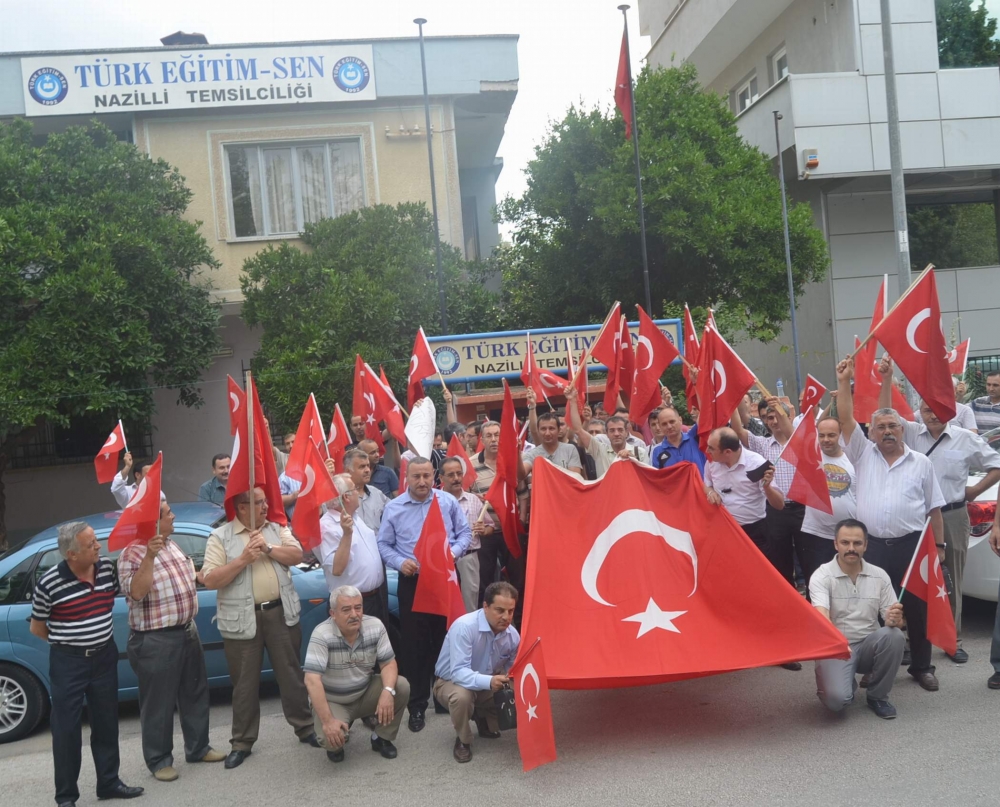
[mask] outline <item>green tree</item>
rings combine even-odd
[[[218,265],[196,224],[181,218],[192,195],[175,169],[162,160],[152,161],[101,125],[71,129],[36,143],[30,123],[19,120],[0,125],[0,346],[0,479],[14,445],[30,440],[43,421],[66,427],[72,418],[106,418],[109,427],[118,418],[143,420],[153,412],[152,385],[176,388],[180,403],[194,407],[202,402],[197,384],[217,345],[218,308],[211,300],[202,271]],[[4,493],[0,480],[0,544],[6,541]]]
[[[245,301],[242,315],[251,327],[262,326],[261,345],[252,364],[263,399],[277,425],[291,430],[296,426],[309,393],[314,392],[325,418],[338,401],[346,418],[350,418],[355,354],[359,353],[376,371],[380,362],[403,403],[410,356],[416,331],[421,325],[429,336],[441,333],[432,218],[425,205],[410,203],[396,206],[378,205],[307,225],[302,237],[306,250],[286,244],[266,248],[245,262],[241,283]],[[481,284],[481,269],[464,261],[459,250],[442,244],[449,329],[456,333],[490,330],[498,320],[495,297]]]
[[[998,257],[996,222],[993,203],[969,203],[963,204],[916,206],[909,206],[907,216],[911,247],[911,265],[915,271],[921,271],[929,262],[941,268],[957,268],[973,266],[989,266],[997,263]]]
[[[740,137],[735,120],[722,97],[702,91],[693,66],[686,67],[643,71],[636,84],[636,107],[640,132],[651,292],[656,315],[663,313],[663,302],[728,308],[749,335],[762,340],[774,339],[789,312],[782,228],[780,190],[770,160]],[[527,168],[528,189],[520,199],[506,198],[499,209],[501,219],[513,227],[513,243],[493,258],[503,274],[504,320],[509,326],[535,327],[600,321],[614,300],[621,300],[630,316],[635,316],[634,304],[644,299],[632,144],[624,139],[623,120],[598,109],[571,108],[553,127]],[[828,261],[826,247],[807,204],[792,204],[789,213],[795,287],[798,294],[805,283],[822,278]]]
[[[936,0],[936,21],[939,46],[939,62],[941,68],[987,66],[996,68],[1000,52],[1000,42],[996,41],[997,19],[988,16],[985,0],[979,0],[978,5],[974,6],[975,0]]]

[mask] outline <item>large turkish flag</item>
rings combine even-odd
[[[549,686],[558,689],[584,689],[642,685],[817,658],[849,658],[849,650],[844,636],[789,586],[746,536],[725,509],[708,503],[697,467],[687,462],[659,471],[630,461],[615,461],[601,481],[589,484],[548,463],[536,463],[522,636],[544,641]]]

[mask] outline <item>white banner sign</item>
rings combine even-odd
[[[303,103],[322,103],[376,99],[376,89],[371,45],[331,46],[320,45],[278,48],[232,48],[99,53],[26,57],[21,60],[26,116],[64,115],[249,106]]]

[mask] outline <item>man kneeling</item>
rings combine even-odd
[[[456,619],[447,634],[435,668],[437,678],[433,690],[435,699],[448,707],[457,735],[454,750],[455,759],[462,764],[472,758],[470,720],[475,718],[480,738],[497,739],[500,735],[493,693],[501,689],[508,680],[507,674],[517,654],[520,636],[511,623],[518,596],[516,588],[506,582],[494,582],[485,589],[483,608]]]
[[[837,557],[816,569],[809,582],[810,599],[813,605],[842,632],[850,645],[850,660],[828,659],[816,661],[817,695],[827,708],[838,713],[853,700],[857,686],[855,675],[860,673],[868,677],[867,704],[880,719],[896,718],[896,708],[887,700],[904,652],[905,639],[901,629],[903,622],[903,606],[898,602],[888,574],[882,569],[864,561],[862,557],[867,546],[867,529],[863,523],[854,519],[844,519],[836,525],[834,541]],[[882,616],[885,627],[879,627],[878,616]]]
[[[362,593],[353,586],[344,585],[335,589],[330,596],[330,619],[316,626],[310,638],[304,666],[304,676],[314,715],[316,734],[332,762],[343,762],[345,754],[344,749],[352,721],[375,716],[378,725],[371,737],[371,748],[387,759],[394,759],[398,753],[394,744],[409,697],[410,686],[405,678],[398,676],[398,666],[384,626],[376,617],[363,615]],[[380,673],[374,671],[376,661],[380,666]]]

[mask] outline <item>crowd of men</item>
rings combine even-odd
[[[395,470],[402,452],[389,438],[384,456],[358,416],[350,421],[354,441],[333,481],[337,492],[320,519],[322,542],[310,552],[330,587],[329,617],[304,638],[299,623],[300,604],[289,569],[305,559],[293,532],[269,520],[267,498],[260,487],[237,496],[234,516],[211,533],[200,570],[171,539],[173,519],[167,500],[161,501],[160,533],[146,543],[132,542],[114,563],[102,557],[92,528],[81,521],[59,527],[59,549],[66,560],[43,575],[36,586],[30,630],[50,643],[56,802],[62,807],[77,803],[82,709],[88,705],[99,798],[134,798],[144,790],[123,784],[118,774],[117,657],[111,614],[115,594],[125,595],[129,611],[128,659],[138,678],[143,756],[157,782],[178,779],[173,752],[174,705],[179,713],[186,763],[223,762],[226,769],[238,768],[252,754],[260,726],[259,683],[265,649],[277,680],[283,713],[300,743],[325,750],[332,763],[343,763],[352,724],[360,719],[370,731],[370,749],[391,760],[405,711],[409,732],[421,732],[429,708],[449,714],[456,733],[452,755],[460,764],[472,760],[473,722],[481,740],[500,738],[494,694],[503,689],[518,650],[519,588],[523,588],[524,561],[508,554],[497,517],[482,500],[496,473],[501,426],[495,422],[457,423],[451,393],[445,390],[448,423],[436,437],[431,457],[409,456],[402,486]],[[711,432],[702,453],[696,426],[687,426],[668,389],[646,423],[631,423],[624,407],[610,413],[567,390],[565,412],[539,411],[533,392],[527,390],[528,438],[522,447],[517,489],[521,520],[530,523],[532,467],[541,459],[587,479],[599,479],[617,461],[637,462],[661,469],[690,461],[702,472],[708,502],[726,509],[774,568],[845,635],[852,658],[815,662],[818,697],[831,710],[841,710],[854,699],[860,673],[870,709],[883,719],[896,716],[889,695],[901,664],[919,685],[932,693],[940,687],[926,634],[926,606],[907,592],[898,598],[903,576],[928,517],[953,583],[950,595],[960,642],[952,661],[969,661],[961,642],[962,579],[970,529],[966,505],[1000,480],[1000,456],[976,434],[1000,426],[1000,372],[987,376],[987,395],[958,408],[970,429],[941,421],[923,404],[914,423],[889,407],[893,367],[886,357],[878,368],[883,380],[881,406],[869,416],[853,412],[853,361],[846,359],[837,366],[838,388],[816,422],[833,514],[788,499],[793,469],[779,456],[802,415],[778,398],[742,402],[728,426]],[[434,501],[440,508],[467,612],[447,630],[445,617],[413,610],[420,568],[414,549]],[[217,591],[217,621],[233,688],[230,752],[215,751],[209,743],[208,686],[202,647],[194,620],[199,585]],[[213,476],[200,488],[200,499],[223,504],[230,466],[228,453],[212,457]],[[148,465],[128,456],[111,489],[120,505],[127,503]],[[476,482],[465,488],[465,462],[444,453],[453,434],[464,443]],[[997,621],[988,686],[1000,690],[1000,625]],[[298,495],[298,482],[281,473],[282,504],[290,514]],[[398,621],[389,614],[387,569],[397,572]],[[989,542],[1000,555],[1000,513]],[[275,462],[281,472],[289,455],[275,449]],[[283,446],[290,452],[296,435],[287,434]],[[983,475],[970,486],[973,470]]]

